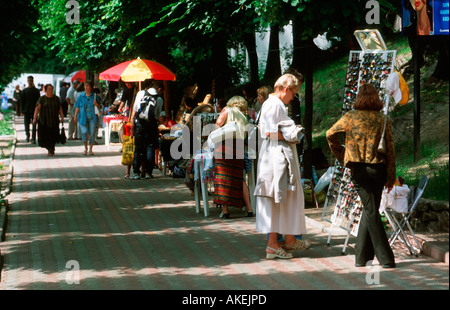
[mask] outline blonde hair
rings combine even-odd
[[[269,96],[270,90],[268,86],[263,86],[257,89],[257,94],[262,96],[264,100],[267,100],[268,96]]]
[[[227,106],[230,108],[233,107],[237,107],[244,115],[247,111],[247,109],[248,105],[247,102],[243,97],[239,96],[234,96],[227,102]]]
[[[301,83],[298,78],[291,74],[284,74],[276,81],[274,87],[275,91],[276,91],[283,88],[288,87],[294,91],[295,89],[297,93],[300,88]]]

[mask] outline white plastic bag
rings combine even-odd
[[[210,133],[209,138],[216,144],[227,139],[233,138],[238,129],[237,130],[237,126],[236,122],[232,121],[231,122],[227,122],[226,124]]]
[[[408,212],[408,197],[410,190],[408,186],[405,184],[401,186],[394,186],[392,190],[388,194],[386,187],[382,193],[382,198],[380,204],[380,213],[382,213],[387,207],[399,213],[404,213]]]
[[[334,171],[335,167],[333,166],[332,166],[327,169],[327,170],[320,178],[314,188],[314,192],[316,193],[320,192],[330,184]]]

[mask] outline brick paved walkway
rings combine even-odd
[[[181,180],[169,178],[157,172],[152,180],[129,181],[123,179],[125,169],[120,163],[119,145],[113,145],[109,151],[104,145],[94,146],[95,156],[83,156],[81,141],[69,141],[65,146],[57,146],[55,158],[47,158],[46,150],[24,142],[22,119],[18,119],[16,125],[18,140],[16,151],[12,194],[7,197],[10,204],[5,241],[0,243],[3,260],[0,289],[130,289],[229,290],[360,289],[449,289],[449,266],[425,256],[417,258],[396,252],[398,267],[394,270],[382,270],[377,264],[373,267],[355,268],[352,239],[346,255],[341,255],[344,235],[333,236],[332,246],[326,247],[326,236],[313,221],[308,221],[309,233],[305,236],[313,241],[311,249],[296,254],[296,259],[267,261],[264,257],[265,237],[255,231],[255,218],[245,218],[240,211],[232,211],[232,219],[225,221],[218,219],[219,211],[213,207],[209,218],[196,213],[194,200]],[[79,284],[70,282],[79,279]]]

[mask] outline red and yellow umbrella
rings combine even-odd
[[[121,79],[125,82],[136,82],[143,81],[147,79],[174,81],[176,80],[176,76],[169,69],[162,65],[156,62],[148,60],[138,58],[138,59],[127,61],[119,64],[107,70],[100,73],[99,77],[101,80],[112,81],[118,81]]]

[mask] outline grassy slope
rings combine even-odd
[[[390,113],[394,126],[394,136],[396,143],[397,175],[404,177],[408,185],[417,185],[420,178],[423,174],[427,174],[430,179],[424,194],[425,198],[444,200],[449,200],[449,161],[448,126],[449,86],[448,82],[433,84],[426,82],[436,65],[436,61],[433,57],[427,62],[426,67],[422,69],[421,98],[421,159],[415,163],[413,157],[413,141],[414,123],[413,111],[414,107],[413,92],[413,77],[405,77],[410,89],[410,102],[403,106],[396,106]],[[330,127],[340,118],[343,99],[344,85],[347,67],[348,55],[325,66],[316,68],[314,72],[314,84],[313,148],[319,147],[330,160],[330,162],[335,161],[331,157],[325,137],[325,131]],[[410,50],[406,38],[401,37],[394,42],[387,42],[388,49],[397,51],[396,70],[411,58]]]

